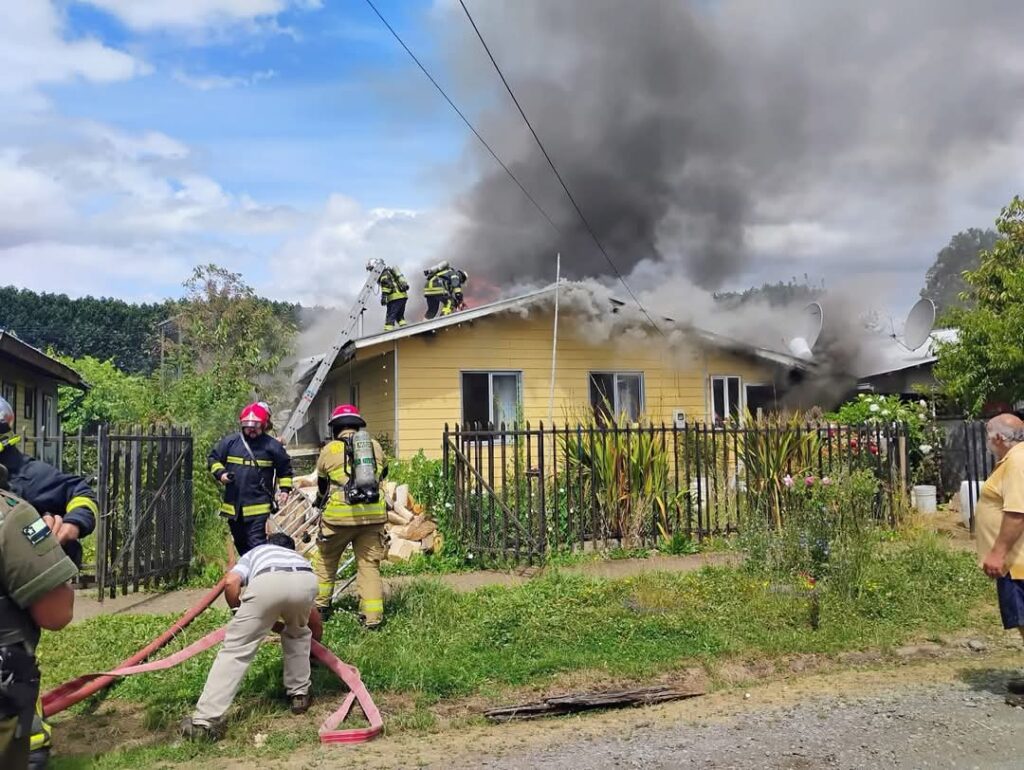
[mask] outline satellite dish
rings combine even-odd
[[[936,317],[936,308],[934,302],[926,298],[921,298],[911,309],[904,324],[901,344],[909,350],[917,350],[926,342],[933,329]]]
[[[809,360],[813,358],[813,348],[820,334],[823,323],[823,308],[818,302],[812,302],[803,309],[800,320],[797,325],[798,329],[797,335],[786,342],[787,346],[792,355],[803,360]]]

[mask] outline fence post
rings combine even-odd
[[[108,430],[106,425],[100,424],[97,429],[97,475],[98,481],[97,490],[99,513],[96,530],[96,550],[95,565],[98,594],[98,601],[103,602],[107,576],[107,561],[109,532],[108,521],[108,492],[109,448],[107,440]]]
[[[137,545],[138,539],[137,535],[140,527],[142,484],[141,459],[141,428],[136,426],[131,442],[131,462],[132,466],[130,515],[131,526],[127,534],[131,541],[129,557],[133,580],[133,591],[137,593],[139,586],[138,575],[139,571],[138,550]],[[127,574],[125,580],[127,585]]]
[[[905,505],[907,496],[908,476],[907,438],[902,426],[897,428],[898,436],[898,456],[900,480],[900,488],[899,501],[901,508]],[[895,515],[892,515],[893,520],[891,523],[895,525]]]
[[[80,425],[77,435],[77,458],[76,467],[77,475],[81,477],[83,465],[82,463],[83,447],[83,427]]]
[[[540,510],[540,521],[539,556],[541,563],[545,560],[547,552],[547,527],[544,458],[545,453],[544,440],[544,422],[539,422],[537,455],[538,467],[538,486]]]

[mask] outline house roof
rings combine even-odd
[[[931,333],[925,343],[915,350],[909,350],[901,345],[895,338],[886,337],[884,343],[880,343],[870,364],[857,376],[863,380],[870,379],[888,374],[933,364],[937,359],[937,344],[956,341],[959,333],[956,329],[937,329]]]
[[[520,295],[500,300],[445,316],[413,323],[396,330],[372,334],[349,341],[342,350],[341,362],[347,361],[359,350],[453,327],[504,312],[523,308],[531,304],[554,296],[556,285],[552,284],[543,288]],[[699,328],[687,326],[685,331],[705,343],[756,357],[778,365],[800,368],[808,368],[808,362],[784,353],[763,348]],[[309,378],[324,357],[320,354],[300,360],[293,375],[295,380],[300,382]],[[607,300],[617,308],[626,306],[625,302],[609,296]],[[664,321],[673,325],[673,329],[685,330],[671,318],[663,317]],[[563,283],[561,287],[562,291],[568,288],[579,289],[581,284]]]
[[[68,385],[84,389],[88,387],[80,374],[70,367],[23,341],[11,331],[0,329],[0,353],[6,354],[15,359],[27,368],[50,377]]]

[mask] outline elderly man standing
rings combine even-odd
[[[987,445],[997,461],[996,467],[982,487],[976,509],[976,542],[983,572],[995,580],[1001,617],[1005,629],[1017,629],[1024,638],[1024,533],[1024,422],[1013,414],[1001,414],[987,422]],[[1009,679],[1007,703],[1016,706],[1024,705],[1024,679]]]

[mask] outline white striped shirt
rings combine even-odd
[[[247,585],[251,577],[269,568],[300,568],[311,569],[310,564],[304,557],[293,550],[272,544],[262,544],[249,551],[240,558],[231,571],[239,574],[242,579],[242,585]]]

